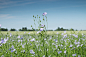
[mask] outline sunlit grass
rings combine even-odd
[[[10,33],[8,34],[12,33],[13,35],[17,34],[22,35],[25,33],[26,34],[30,33],[31,34],[37,34],[37,31],[1,31],[2,34],[5,34]],[[67,34],[76,33],[74,34],[81,33],[86,34],[86,31],[66,31]],[[47,31],[47,34],[56,34],[58,32],[59,33],[63,33],[65,31]]]

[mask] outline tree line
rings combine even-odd
[[[63,28],[58,27],[55,31],[73,31],[75,30],[73,28],[69,29],[65,29],[62,27]],[[79,31],[77,29],[75,31]]]
[[[63,28],[58,27],[58,28],[54,30],[54,31],[79,31],[77,29],[75,30],[73,28],[69,29],[65,29],[62,27]],[[23,28],[18,30],[19,31],[39,31],[39,29],[33,29],[35,28],[29,29],[26,28],[28,27],[21,27]],[[0,31],[8,31],[8,29],[6,28],[1,28]],[[10,31],[17,31],[16,29],[12,28],[11,27]],[[45,30],[48,31],[53,31],[53,30]],[[81,29],[81,31],[82,31],[82,30]]]

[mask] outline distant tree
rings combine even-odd
[[[4,31],[4,28],[1,28],[1,31]]]
[[[34,31],[35,31],[35,29],[31,29]]]
[[[30,31],[34,31],[32,29],[28,29]]]
[[[59,26],[57,30],[60,31],[61,30]]]
[[[19,31],[22,31],[22,29],[19,29]]]
[[[24,27],[22,27],[22,30],[24,30]]]
[[[5,30],[6,31],[8,31],[7,27]]]
[[[39,29],[36,29],[36,31],[39,31]]]
[[[26,30],[29,31],[29,29]]]
[[[67,28],[66,31],[69,31]]]
[[[61,30],[59,26],[56,30],[55,28],[55,31],[60,31]]]
[[[75,30],[71,28],[70,31],[74,31]]]
[[[22,31],[27,31],[27,27],[22,27]]]
[[[76,31],[78,31],[77,28]]]
[[[27,27],[25,27],[25,31],[27,31]]]
[[[1,28],[1,31],[8,31],[7,27],[6,29],[4,29],[6,28]]]
[[[10,31],[16,31],[16,29],[12,28],[14,29],[11,28]]]
[[[49,31],[54,31],[52,30],[46,30]]]
[[[63,31],[63,28],[61,28],[61,31]]]
[[[28,31],[35,31],[35,29],[28,29]]]

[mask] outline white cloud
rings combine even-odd
[[[0,18],[1,16],[2,18],[8,16],[10,14],[0,14]]]
[[[10,14],[0,14],[0,19],[8,19],[16,17],[14,16],[10,16]]]
[[[18,1],[20,0],[17,1],[13,0],[15,1],[9,0],[0,0],[0,9],[10,7],[16,6],[20,6],[24,5],[31,4],[38,2],[39,3],[40,2],[44,2],[42,1],[46,2],[53,1],[58,1],[56,0],[35,0],[37,1],[33,0],[22,0]]]
[[[9,7],[18,6],[29,4],[31,4],[36,3],[32,1],[32,2],[28,0],[29,1],[23,0],[19,1],[15,1],[5,0],[0,0],[0,9]]]

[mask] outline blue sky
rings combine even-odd
[[[9,29],[14,28],[18,30],[19,29],[23,27],[28,27],[26,28],[31,29],[31,25],[35,28],[33,19],[33,15],[35,16],[39,15],[37,16],[40,16],[41,21],[43,18],[42,14],[45,12],[47,12],[47,13],[46,17],[47,15],[48,25],[48,29],[53,29],[53,30],[57,28],[58,27],[62,27],[66,29],[70,29],[71,28],[80,30],[83,29],[81,30],[86,30],[86,23],[85,25],[86,21],[86,0],[0,0],[0,24],[1,24],[3,28],[7,28]],[[36,28],[38,27],[38,23],[36,21]],[[45,16],[44,18],[46,19]]]

